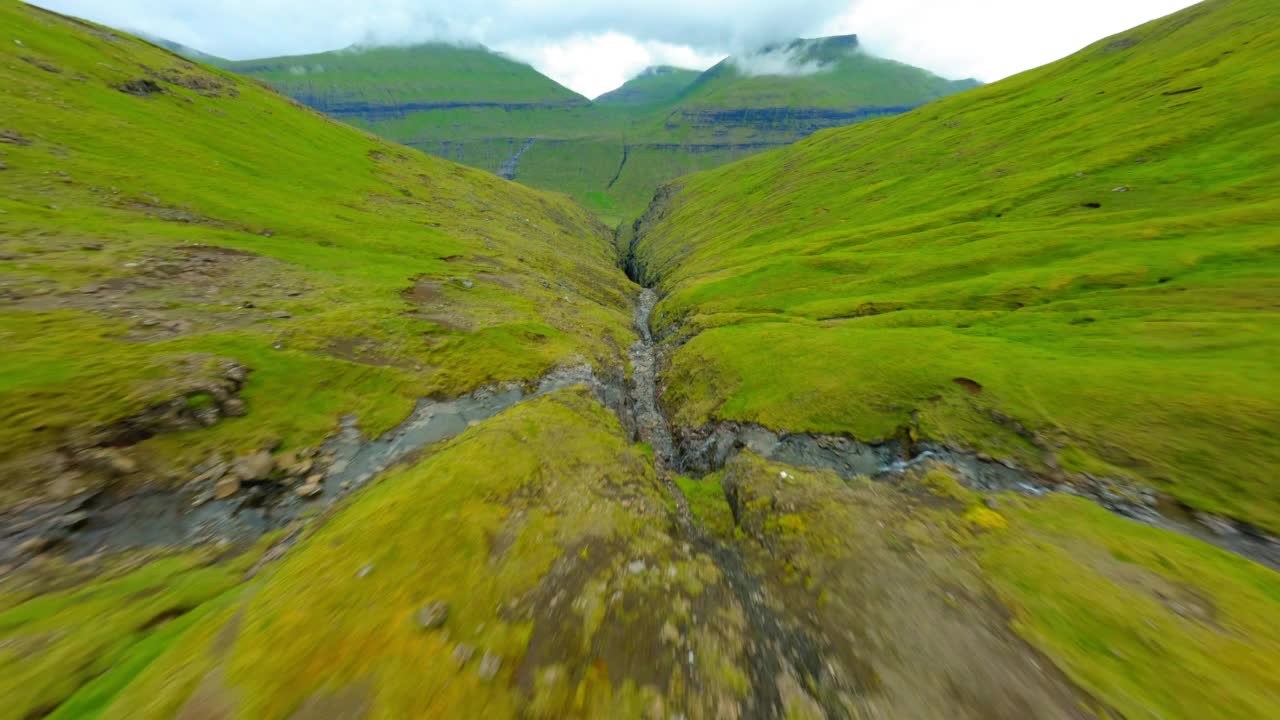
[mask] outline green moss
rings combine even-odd
[[[1055,495],[1039,501],[1020,503],[1007,512],[1010,531],[980,537],[981,563],[1003,598],[1018,610],[1014,628],[1050,656],[1076,680],[1125,717],[1200,718],[1260,718],[1280,714],[1280,682],[1268,669],[1280,662],[1280,631],[1273,619],[1280,616],[1280,585],[1271,571],[1191,539],[1119,518],[1080,498]]]
[[[616,419],[581,391],[571,390],[527,401],[465,432],[417,465],[391,472],[293,550],[242,603],[240,630],[220,667],[242,715],[281,718],[321,690],[368,684],[376,718],[422,714],[466,716],[479,712],[502,717],[514,715],[526,698],[510,684],[538,628],[520,608],[531,598],[565,591],[563,628],[545,630],[557,650],[538,644],[547,667],[560,664],[578,676],[598,637],[618,624],[610,599],[613,589],[594,579],[599,571],[671,547],[671,540],[653,529],[662,514],[662,492],[644,456],[629,444]],[[435,599],[449,604],[448,622],[442,630],[425,631],[414,621],[418,608]],[[567,688],[552,676],[535,694],[538,707],[564,709]],[[557,563],[584,568],[580,585],[543,585]],[[588,689],[614,701],[625,694],[622,677],[604,677]],[[486,652],[503,660],[497,679],[487,684],[476,668]],[[449,658],[458,642],[475,647],[476,657],[461,668]],[[640,594],[649,575],[623,574]],[[169,667],[183,667],[190,657],[171,657]]]
[[[216,563],[218,552],[210,549],[155,559],[147,555],[116,560],[119,567],[106,569],[65,589],[41,593],[42,577],[74,577],[75,568],[34,568],[7,579],[0,595],[0,648],[0,689],[14,717],[27,717],[39,712],[56,712],[51,717],[96,717],[117,695],[190,628],[208,619],[211,609],[237,594],[245,572],[273,540],[265,537],[253,550]]]
[[[707,531],[716,536],[726,537],[732,532],[734,524],[731,510],[723,490],[720,473],[716,473],[700,479],[694,479],[676,475],[675,482],[687,500],[689,509]]]

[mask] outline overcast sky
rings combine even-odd
[[[37,0],[36,4],[110,25],[160,36],[218,56],[239,59],[323,51],[356,44],[387,44],[446,39],[479,42],[528,62],[551,77],[590,98],[612,89],[650,64],[674,64],[702,70],[727,55],[774,40],[848,33],[859,33],[865,47],[878,54],[918,65],[950,78],[975,77],[989,82],[1056,59],[1104,37],[1195,3],[1183,0]]]

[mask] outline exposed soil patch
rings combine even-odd
[[[366,337],[353,337],[349,338],[335,338],[324,349],[325,354],[351,362],[378,367],[394,367],[414,370],[421,369],[421,366],[405,358],[392,358],[381,353],[379,344],[376,340]]]
[[[25,62],[47,72],[58,74],[62,73],[61,69],[41,59],[29,56],[25,56],[20,58]]]
[[[141,97],[145,97],[157,94],[161,94],[165,92],[164,88],[156,82],[148,78],[141,78],[124,82],[113,86],[116,89],[126,94]]]
[[[983,386],[976,381],[965,377],[957,377],[952,379],[953,383],[961,387],[973,395],[980,395],[983,391]]]
[[[16,130],[6,129],[0,129],[0,144],[7,144],[23,146],[31,145],[33,141],[23,135]]]

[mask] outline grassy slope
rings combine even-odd
[[[616,271],[605,228],[571,203],[377,139],[305,110],[247,80],[198,66],[130,37],[7,1],[0,6],[0,26],[9,39],[0,48],[0,86],[5,89],[2,129],[12,141],[0,144],[0,248],[8,260],[1,272],[0,334],[8,350],[0,370],[0,464],[21,468],[0,490],[4,503],[33,493],[45,467],[39,453],[177,394],[213,361],[232,358],[253,369],[244,394],[250,413],[196,433],[152,438],[132,449],[150,470],[163,474],[213,447],[248,448],[278,437],[291,445],[312,444],[332,430],[340,414],[356,413],[365,431],[376,433],[397,422],[421,395],[455,395],[491,381],[534,378],[557,364],[586,361],[619,366],[631,336],[626,280]],[[212,276],[164,271],[194,255],[211,258]],[[150,78],[163,92],[136,97],[113,86]],[[199,246],[217,246],[249,254],[216,253]]]
[[[674,101],[701,75],[701,71],[685,69],[671,66],[651,66],[619,87],[594,99],[593,103],[603,106],[647,106],[664,105]]]
[[[945,717],[994,717],[993,708],[973,710],[973,702],[998,704],[1001,692],[1019,689],[1019,666],[994,668],[997,680],[990,694],[954,692],[955,686],[936,688],[936,672],[964,678],[969,689],[989,656],[973,655],[982,645],[957,644],[956,619],[974,611],[974,600],[994,591],[1011,612],[1008,624],[1112,712],[1099,711],[1099,717],[1186,719],[1274,717],[1280,710],[1280,681],[1267,670],[1280,660],[1280,632],[1272,620],[1280,611],[1280,589],[1274,572],[1199,542],[1119,518],[1088,501],[1065,495],[1030,498],[1007,494],[988,499],[966,490],[939,467],[893,486],[859,479],[847,484],[833,475],[770,463],[742,455],[723,472],[737,499],[742,531],[736,537],[779,582],[773,590],[798,613],[813,612],[823,625],[893,639],[890,657],[876,657],[875,641],[852,644],[891,689],[905,679],[905,697],[927,701],[936,692]],[[912,635],[920,625],[928,629],[930,659],[911,663]],[[932,576],[945,591],[916,592],[913,584]],[[920,717],[919,709],[887,716]],[[707,488],[690,497],[691,502],[715,491]],[[902,663],[905,674],[891,671]]]
[[[689,109],[714,108],[854,108],[859,107],[917,105],[976,86],[973,80],[952,81],[915,67],[853,50],[829,58],[813,72],[794,76],[745,74],[731,57],[707,71],[689,90],[682,103]]]
[[[1280,130],[1280,26],[1269,2],[1209,2],[1098,43],[1065,60],[894,118],[825,133],[792,147],[690,178],[638,247],[665,294],[658,322],[697,335],[674,354],[666,399],[679,423],[698,424],[713,418],[752,420],[776,427],[884,438],[916,419],[921,433],[1039,464],[1046,449],[1068,468],[1148,479],[1198,508],[1228,513],[1280,529],[1280,490],[1269,470],[1280,464],[1280,378],[1274,356],[1280,334],[1276,318],[1280,153],[1272,139]],[[992,420],[993,410],[1011,416],[1037,436],[1037,449]],[[965,390],[955,377],[979,382],[980,396]]]
[[[427,44],[407,47],[357,48],[306,55],[231,62],[226,64],[226,69],[265,80],[278,90],[293,97],[308,97],[330,102],[365,102],[376,106],[412,102],[479,102],[568,104],[585,103],[585,99],[526,65],[480,47],[462,47],[444,44]]]
[[[691,687],[678,686],[683,655],[664,651],[658,633],[667,619],[683,623],[718,577],[708,558],[690,555],[668,534],[662,486],[653,475],[650,457],[631,444],[614,417],[582,392],[568,390],[521,404],[457,437],[418,465],[392,472],[353,501],[349,508],[306,539],[236,603],[177,640],[107,702],[101,704],[103,718],[166,718],[216,702],[225,703],[233,717],[285,718],[311,703],[316,717],[342,717],[336,697],[353,694],[372,717],[638,717],[665,697],[707,715],[726,681],[710,675]],[[451,610],[442,629],[423,629],[415,619],[418,610],[430,601],[445,601]],[[501,660],[492,681],[482,677],[480,667],[486,655]],[[461,643],[476,653],[459,663],[452,655]],[[626,569],[637,557],[647,560],[647,573]],[[707,641],[725,642],[727,629],[708,631]],[[715,647],[696,645],[700,657],[710,657]]]

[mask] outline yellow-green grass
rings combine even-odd
[[[569,201],[390,144],[305,110],[248,80],[197,65],[119,32],[75,21],[14,2],[0,4],[0,83],[5,88],[0,151],[0,251],[7,253],[0,284],[18,297],[0,303],[0,336],[7,349],[0,367],[0,464],[11,463],[171,396],[196,368],[234,359],[252,369],[244,394],[250,414],[185,437],[157,437],[136,449],[163,458],[192,459],[216,446],[243,450],[274,438],[311,445],[333,430],[340,414],[355,413],[365,432],[376,433],[397,423],[421,395],[455,395],[497,380],[529,380],[565,362],[620,366],[631,337],[628,282],[617,269],[607,229]],[[236,264],[214,278],[148,273],[158,262],[186,258],[192,253]],[[157,332],[139,325],[143,316],[188,323],[180,332]],[[80,290],[128,280],[150,285],[87,295]],[[141,79],[160,91],[138,97],[115,87]],[[0,492],[4,503],[29,495],[32,488],[9,482]],[[204,250],[201,244],[251,253],[232,256]]]
[[[929,626],[931,658],[913,658],[909,626],[877,625],[876,632],[890,634],[895,655],[881,659],[856,643],[852,646],[882,672],[896,662],[914,663],[916,691],[928,698],[930,669],[945,666],[955,648],[947,642],[954,619],[1000,603],[1006,608],[988,621],[1009,626],[1094,698],[1084,704],[1101,717],[1182,720],[1274,717],[1280,710],[1280,682],[1270,670],[1280,661],[1280,583],[1273,571],[1185,536],[1121,518],[1084,499],[1063,494],[1032,498],[1011,494],[985,495],[965,489],[945,468],[933,467],[891,484],[858,479],[846,484],[832,474],[786,466],[743,454],[725,469],[738,501],[744,551],[759,558],[793,608],[813,607],[823,621],[894,622],[899,602],[912,604],[903,614],[907,622]],[[945,598],[941,616],[925,597]],[[964,661],[980,665],[994,658],[975,654]],[[1045,659],[1027,655],[1023,663],[1045,663]]]
[[[0,686],[7,703],[1,712],[6,717],[94,718],[108,702],[193,625],[207,621],[213,612],[226,606],[238,593],[244,575],[273,538],[264,538],[253,550],[232,555],[212,548],[167,556],[116,557],[108,563],[85,561],[75,565],[53,562],[28,567],[0,582],[0,668],[4,670]]]
[[[1269,472],[1280,463],[1280,367],[1273,356],[1280,343],[1278,247],[1280,152],[1270,140],[1280,129],[1280,23],[1267,1],[1207,2],[1094,45],[1060,62],[926,106],[903,116],[819,134],[810,140],[687,179],[639,244],[639,257],[666,296],[656,312],[659,326],[693,338],[674,352],[666,397],[677,421],[688,426],[715,419],[746,420],[794,431],[846,432],[867,440],[886,437],[915,421],[923,435],[1040,464],[1050,451],[1065,468],[1152,482],[1193,506],[1280,529],[1280,489]],[[994,412],[1011,417],[1036,436],[1033,443],[1014,436]]]
[[[1002,498],[999,513],[1009,519],[1010,528],[977,537],[980,561],[997,592],[1015,609],[1014,627],[1074,678],[1126,718],[1246,719],[1276,716],[1280,711],[1280,681],[1270,669],[1280,662],[1280,585],[1274,572],[1203,543],[1117,517],[1078,497],[1055,495],[1035,502]]]
[[[465,432],[416,465],[392,472],[355,498],[349,507],[311,534],[244,596],[226,633],[197,629],[117,696],[103,717],[170,717],[187,703],[203,680],[216,673],[221,696],[238,717],[283,718],[330,693],[348,691],[362,698],[370,718],[520,716],[523,708],[536,717],[637,717],[666,691],[667,677],[679,672],[679,658],[655,657],[650,649],[665,621],[687,623],[690,605],[719,577],[708,559],[688,556],[670,536],[663,491],[642,448],[631,445],[615,417],[579,388],[527,401]],[[423,628],[417,611],[435,601],[449,604],[443,627]],[[502,660],[494,678],[483,678],[479,667],[485,654]],[[462,664],[451,658],[460,642],[476,653]],[[644,573],[628,569],[636,559],[646,563]],[[671,688],[673,700],[693,702]]]

